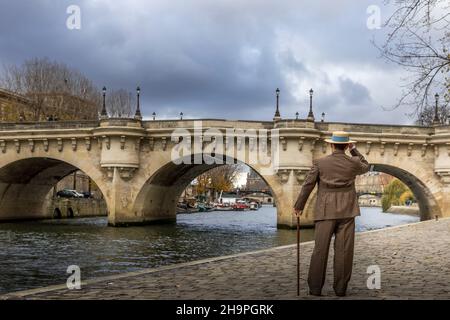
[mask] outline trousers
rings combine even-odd
[[[308,277],[308,283],[311,293],[320,294],[325,280],[330,243],[333,235],[335,235],[334,246],[334,267],[333,265],[334,277],[333,287],[336,295],[345,295],[348,283],[351,277],[353,264],[355,229],[355,218],[321,220],[315,222],[315,244],[311,259]]]

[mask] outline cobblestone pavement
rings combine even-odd
[[[254,252],[147,270],[135,273],[96,279],[86,282],[80,290],[69,290],[62,286],[57,286],[32,290],[1,296],[0,299],[234,299],[299,299],[296,295],[296,246],[292,245]],[[358,234],[356,238],[354,269],[347,296],[342,299],[450,299],[450,219],[442,219],[438,221],[430,221]],[[313,244],[309,242],[301,245],[301,299],[311,299],[316,298],[307,295],[306,275]],[[366,283],[369,276],[366,269],[372,265],[378,265],[381,270],[381,290],[369,290]],[[329,263],[327,278],[321,299],[336,299],[332,289],[332,267]],[[332,262],[332,245],[329,261]]]

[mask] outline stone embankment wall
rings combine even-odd
[[[107,216],[107,208],[104,200],[100,199],[83,199],[69,198],[71,199],[63,198],[52,198],[47,201],[47,217],[56,219],[61,218],[89,217],[96,216]]]

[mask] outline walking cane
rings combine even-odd
[[[300,294],[300,215],[297,215],[297,296],[301,295]]]

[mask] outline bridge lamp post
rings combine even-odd
[[[310,89],[309,93],[310,95],[310,106],[308,115],[307,120],[310,121],[314,121],[314,116],[312,108],[312,103],[313,93],[314,93],[313,89]]]
[[[438,114],[438,107],[439,95],[437,92],[435,95],[435,113],[434,117],[433,124],[438,125],[436,124],[440,124],[440,120]]]
[[[278,87],[276,90],[276,109],[275,114],[273,119],[274,121],[281,120],[281,118],[279,110],[279,100],[280,90]]]
[[[295,116],[296,114],[296,120],[300,119],[299,118],[299,112],[296,112]]]
[[[322,115],[321,120],[321,122],[324,122],[325,118],[325,114],[323,111],[321,117]]]
[[[137,120],[142,120],[142,117],[140,109],[140,89],[139,85],[136,89],[137,97],[137,106],[134,118]]]
[[[180,112],[180,120],[183,120],[183,112]]]
[[[154,112],[152,113],[153,119],[154,121],[156,118],[156,113]]]
[[[102,92],[103,100],[103,104],[101,112],[101,118],[104,119],[108,117],[108,116],[106,108],[106,87],[103,87]]]

